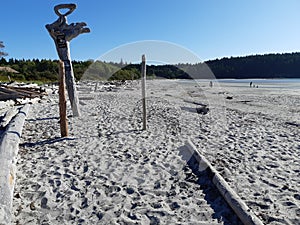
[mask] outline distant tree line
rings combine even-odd
[[[217,59],[195,64],[158,65],[147,65],[147,76],[153,78],[180,79],[210,79],[214,78],[221,79],[228,79],[233,78],[238,79],[261,78],[300,78],[300,53],[288,53],[284,54],[276,54],[256,55],[241,57],[236,57]],[[110,79],[133,79],[140,78],[140,73],[141,69],[140,64],[130,64],[125,66],[123,65],[122,69],[118,68],[116,73],[111,73]]]
[[[257,55],[242,57],[237,57],[225,58],[218,60],[211,60],[206,62],[217,78],[268,78],[300,78],[300,53],[286,53],[284,54],[273,54]]]
[[[235,78],[239,79],[244,78],[300,78],[300,53],[288,53],[284,54],[278,54],[256,55],[250,56],[225,58],[207,61],[202,63],[192,64],[160,65],[147,65],[147,74],[148,78],[187,79],[216,78],[220,79],[225,78]],[[140,78],[141,64],[127,64],[122,62],[118,63],[95,61],[90,60],[88,61],[72,61],[76,80],[84,79],[95,80],[128,80]],[[0,67],[7,66],[19,72],[19,73],[0,71],[0,81],[6,81],[8,76],[15,80],[22,81],[30,81],[53,82],[57,81],[58,73],[58,60],[38,59],[26,60],[10,59],[6,60],[3,56],[0,59]]]
[[[7,66],[19,72],[17,73],[0,71],[0,81],[7,81],[9,75],[12,80],[21,81],[31,81],[52,82],[56,82],[58,79],[58,60],[41,59],[41,60],[37,59],[27,60],[23,59],[19,60],[10,58],[12,59],[6,60],[3,56],[0,60],[0,67]],[[92,62],[90,61],[72,61],[75,77],[78,81],[87,69]]]
[[[160,78],[173,79],[190,79],[189,75],[186,72],[175,65],[147,65],[146,74],[149,80],[150,79],[156,79]],[[141,77],[141,65],[139,64],[130,64],[115,72],[109,79],[112,80],[133,79],[137,79]]]

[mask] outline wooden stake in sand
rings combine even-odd
[[[60,60],[59,63],[59,103],[60,119],[60,123],[61,137],[67,137],[68,135],[67,113],[66,110],[66,104],[65,85],[65,77],[64,62]]]
[[[146,59],[145,55],[142,55],[142,59],[141,74],[142,92],[142,96],[143,112],[143,130],[146,130],[147,125],[146,112]]]
[[[75,116],[80,116],[79,105],[79,101],[76,90],[75,81],[70,55],[69,42],[80,34],[90,32],[90,29],[85,27],[87,24],[83,22],[77,23],[73,23],[69,25],[67,22],[67,15],[71,14],[76,8],[76,4],[61,4],[54,7],[54,12],[60,17],[56,21],[51,24],[47,24],[46,28],[53,39],[54,40],[59,57],[64,63],[65,72],[67,89],[74,117]],[[58,10],[63,9],[70,9],[63,14]]]

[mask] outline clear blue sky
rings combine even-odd
[[[74,22],[86,22],[91,30],[90,34],[83,34],[71,41],[71,53],[72,59],[80,60],[95,59],[114,48],[132,42],[147,40],[155,40],[171,42],[189,49],[203,60],[234,56],[241,56],[254,54],[300,52],[300,0],[294,0],[166,0],[80,0],[68,1],[46,0],[2,0],[1,5],[1,25],[0,38],[6,46],[4,50],[10,55],[6,58],[28,59],[37,58],[56,59],[57,56],[53,41],[45,28],[46,24],[54,22],[57,18],[53,8],[56,4],[73,2],[77,4],[77,8],[68,18],[69,23]]]

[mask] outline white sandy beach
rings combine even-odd
[[[69,117],[70,138],[61,139],[59,127],[58,94],[50,94],[46,100],[32,105],[24,127],[19,153],[13,210],[14,216],[14,224],[228,224],[242,224],[204,174],[199,178],[191,171],[184,156],[184,144],[189,138],[212,163],[236,192],[265,224],[300,224],[300,197],[299,193],[300,179],[300,136],[299,132],[300,116],[300,90],[253,88],[247,86],[231,87],[226,83],[209,88],[206,82],[197,83],[172,80],[153,80],[147,82],[148,130],[142,132],[141,99],[140,83],[135,82],[111,91],[102,91],[99,85],[95,93],[95,84],[80,83],[79,90],[82,116],[78,118]],[[210,111],[206,114],[199,114],[196,109],[207,103]],[[72,114],[69,106],[68,113]]]

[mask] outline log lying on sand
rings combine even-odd
[[[190,140],[186,142],[186,146],[191,156],[195,157],[197,161],[199,166],[198,170],[201,171],[208,170],[212,177],[212,181],[217,188],[219,192],[223,197],[236,214],[239,217],[243,224],[248,225],[263,225],[262,221],[256,216],[239,196],[233,191],[228,184],[224,179],[210,163],[205,157],[200,154],[198,150]]]
[[[19,98],[33,98],[40,97],[44,95],[46,95],[46,93],[43,89],[39,88],[20,87],[9,86],[5,86],[1,85],[0,88],[0,101],[13,100],[15,100]]]
[[[20,139],[22,130],[26,116],[29,110],[29,106],[28,104],[18,110],[20,111],[17,114],[11,121],[7,126],[6,130],[3,135],[0,141],[0,225],[11,224],[12,212],[11,214],[12,206],[13,194],[15,181],[16,167],[16,163],[19,146],[18,147]]]

